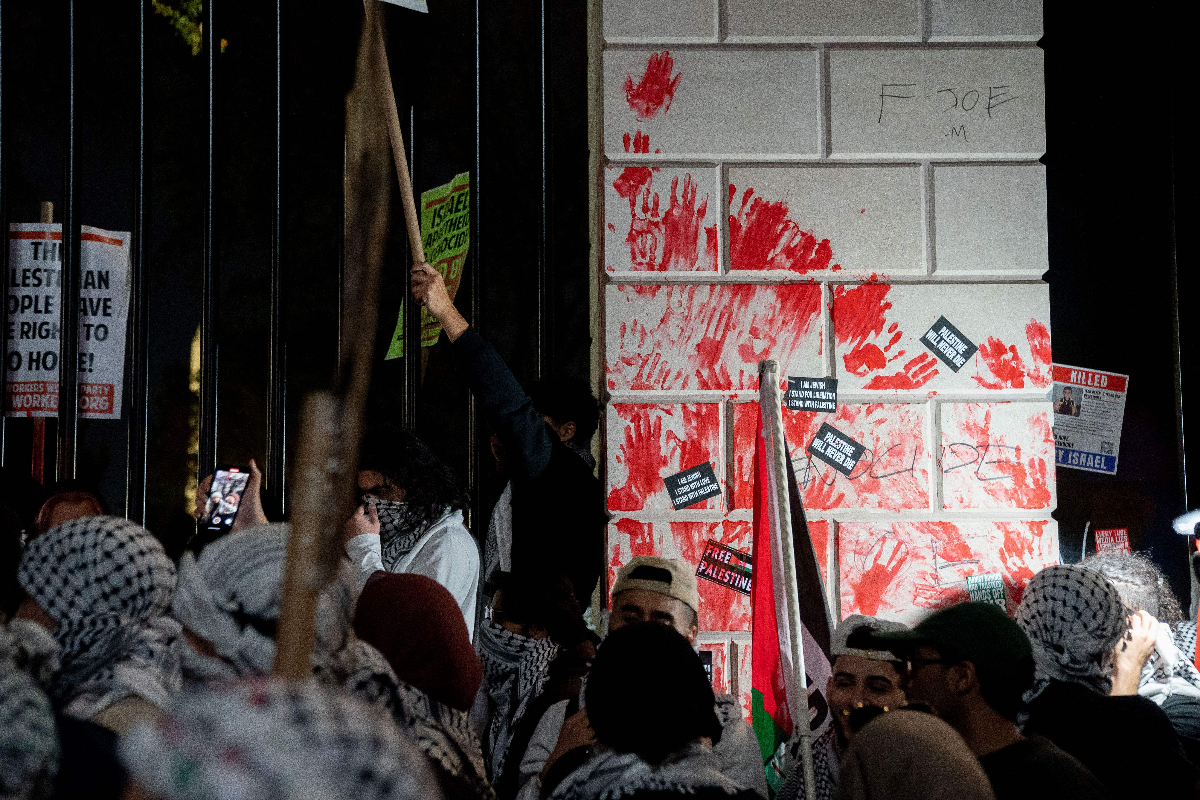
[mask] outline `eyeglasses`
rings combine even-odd
[[[910,657],[908,661],[909,673],[910,675],[927,666],[937,664],[943,664],[947,663],[945,659],[940,658],[936,659],[927,659]]]

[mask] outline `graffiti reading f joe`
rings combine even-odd
[[[4,412],[9,416],[56,417],[58,412],[62,239],[61,224],[11,224],[9,237],[10,265],[7,277],[7,393]],[[78,358],[79,417],[117,420],[121,415],[128,295],[129,233],[108,231],[82,226]]]
[[[1062,365],[1054,364],[1052,398],[1054,417],[1053,428],[1058,466],[1108,474],[1116,474],[1128,376]]]

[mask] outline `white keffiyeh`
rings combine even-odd
[[[1055,565],[1042,570],[1029,581],[1016,614],[1016,620],[1030,640],[1035,662],[1035,682],[1025,694],[1025,702],[1031,702],[1054,680],[1083,685],[1107,696],[1111,691],[1112,650],[1128,627],[1124,604],[1117,590],[1109,580],[1099,573],[1076,565]]]
[[[18,619],[0,627],[0,800],[30,800],[50,796],[51,782],[58,769],[60,751],[52,705],[38,683],[50,677],[48,667],[53,667],[58,647],[45,630],[33,623]]]
[[[60,648],[60,668],[49,685],[51,697],[69,715],[87,720],[124,698],[137,695],[162,708],[181,684],[181,648],[179,623],[167,615],[175,589],[176,571],[159,542],[147,530],[123,518],[101,516],[76,519],[55,527],[29,542],[17,573],[21,586],[59,624],[54,634]]]
[[[535,639],[510,632],[490,619],[485,619],[480,627],[477,643],[478,652],[483,663],[489,701],[488,730],[488,749],[492,779],[496,780],[502,775],[505,759],[514,730],[530,703],[543,689],[549,676],[549,666],[561,649],[549,638]]]
[[[711,747],[699,742],[693,742],[658,765],[652,765],[633,753],[619,753],[601,745],[594,748],[595,753],[588,761],[565,778],[552,792],[550,800],[617,800],[641,791],[670,793],[680,795],[694,794],[699,789],[717,790],[734,796],[745,789],[721,774],[718,760]]]

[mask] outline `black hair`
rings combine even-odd
[[[391,483],[404,491],[404,516],[400,526],[407,531],[423,531],[443,516],[447,509],[458,510],[467,508],[467,499],[454,471],[437,458],[430,448],[410,433],[395,426],[382,426],[367,431],[363,438],[358,470],[379,472]]]
[[[1035,664],[1031,654],[1003,666],[967,657],[951,649],[935,646],[942,658],[950,663],[969,662],[973,665],[982,698],[989,707],[1006,719],[1015,722],[1024,705],[1023,696],[1035,680]]]
[[[694,740],[707,736],[715,744],[721,739],[722,727],[716,715],[714,694],[698,655],[685,638],[672,627],[653,623],[640,623],[612,631],[601,645],[588,679],[586,698],[589,721],[599,741],[619,752],[635,753],[646,762],[658,764]],[[654,709],[656,724],[647,724],[646,709]]]
[[[570,441],[578,446],[587,447],[599,423],[599,405],[586,381],[570,378],[557,378],[538,381],[529,386],[529,395],[539,413],[550,418],[556,424],[575,423],[576,433]]]
[[[1172,623],[1182,621],[1184,617],[1180,604],[1171,589],[1166,577],[1151,560],[1141,553],[1105,552],[1095,554],[1080,562],[1080,566],[1099,572],[1109,580],[1117,590],[1128,613],[1132,614],[1145,609],[1162,622]]]
[[[489,596],[502,591],[503,614],[513,622],[524,625],[535,625],[545,628],[554,643],[568,649],[588,637],[588,630],[582,618],[582,610],[571,583],[563,573],[526,570],[507,572],[496,570],[484,586],[484,593]]]

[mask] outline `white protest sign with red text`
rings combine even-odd
[[[60,339],[62,235],[60,224],[11,224],[9,236],[9,273],[6,277],[8,313],[7,340],[7,393],[4,412],[9,416],[57,417]],[[79,326],[79,417],[117,420],[121,415],[128,298],[129,233],[108,231],[82,226]]]

